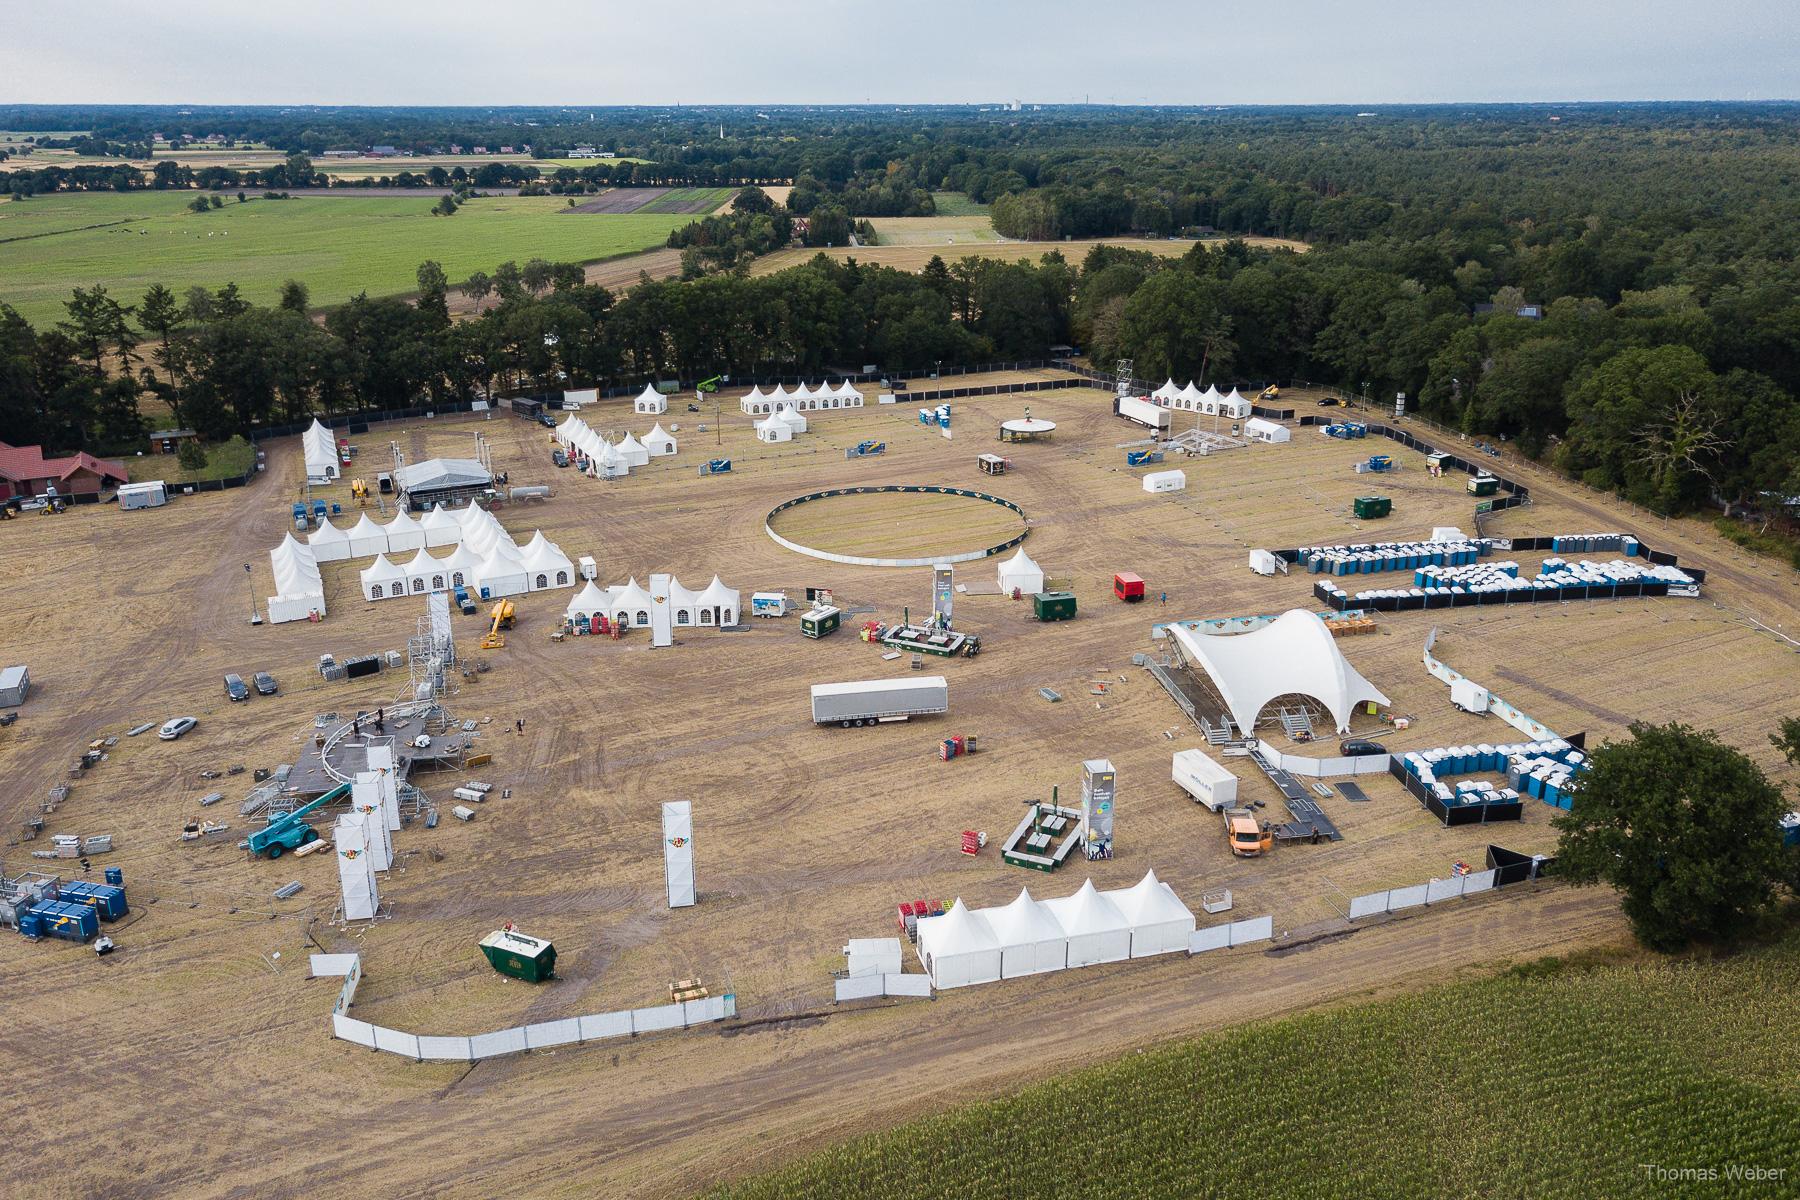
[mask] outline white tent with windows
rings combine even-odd
[[[439,503],[418,520],[427,547],[442,547],[459,543],[462,538],[462,528],[456,517]]]
[[[650,455],[648,449],[632,434],[627,432],[616,448],[619,455],[628,467],[639,467],[648,465]]]
[[[407,590],[407,575],[403,568],[389,560],[385,554],[377,554],[374,562],[360,572],[360,582],[365,598],[371,601],[405,595]]]
[[[998,581],[1003,594],[1010,595],[1016,589],[1023,595],[1029,596],[1043,591],[1045,578],[1043,570],[1027,554],[1022,544],[1013,556],[998,566]]]
[[[1182,389],[1176,386],[1171,378],[1166,378],[1165,383],[1151,392],[1151,398],[1166,403],[1172,403],[1181,393]]]
[[[701,594],[696,592],[682,584],[678,579],[670,575],[666,600],[671,610],[673,626],[682,627],[691,627],[698,624],[698,608]]]
[[[629,475],[629,465],[618,449],[610,443],[601,438],[595,452],[591,457],[593,473],[600,478],[615,478]]]
[[[667,411],[667,398],[648,382],[643,390],[634,401],[634,412],[638,414],[661,414]]]
[[[740,399],[740,409],[745,415],[756,416],[764,415],[768,410],[768,399],[758,385],[753,385],[750,391]]]
[[[422,545],[403,568],[407,578],[409,593],[422,593],[434,590],[444,590],[447,586],[448,576],[444,569],[444,560],[432,557]]]
[[[648,626],[654,601],[650,594],[632,577],[624,587],[611,589],[609,613],[615,623],[628,628]]]
[[[389,552],[397,552],[421,549],[427,544],[425,534],[419,521],[414,518],[405,510],[401,508],[385,528]]]
[[[1221,415],[1239,419],[1249,417],[1252,410],[1252,401],[1242,396],[1234,386],[1230,393],[1221,399],[1219,409]]]
[[[791,395],[779,381],[766,395],[771,413],[791,403]]]
[[[571,586],[575,577],[573,564],[557,545],[544,538],[538,530],[521,554],[527,571],[529,589],[534,591]]]
[[[336,441],[330,430],[316,419],[302,435],[302,445],[307,481],[317,484],[337,479],[340,475],[340,463]]]
[[[589,618],[596,614],[607,614],[609,610],[609,598],[606,592],[598,587],[593,580],[587,580],[582,588],[569,603],[565,610],[565,617],[572,620],[578,617],[584,619]]]
[[[371,520],[365,510],[356,524],[347,533],[351,558],[360,558],[386,553],[389,548],[386,530]]]
[[[703,626],[710,625],[730,626],[735,624],[739,610],[739,590],[727,588],[716,574],[697,600],[698,616],[696,624]]]
[[[349,534],[326,521],[309,535],[307,541],[316,561],[323,562],[346,560],[352,556]]]
[[[586,425],[578,416],[571,412],[553,431],[558,441],[565,445],[571,444],[578,429],[585,429]]]
[[[520,594],[528,590],[527,571],[518,550],[509,539],[502,538],[496,541],[493,551],[486,557],[477,572],[479,587],[490,597],[502,597]]]
[[[985,918],[966,907],[959,897],[943,915],[925,918],[917,922],[917,948],[920,959],[935,988],[944,989],[998,981],[1002,976],[1001,945]]]
[[[759,441],[770,444],[792,441],[794,433],[793,427],[781,419],[782,413],[779,412],[755,423],[754,430]]]
[[[675,455],[677,451],[676,439],[657,424],[643,440],[643,445],[650,457],[659,457]]]
[[[1131,924],[1114,902],[1100,893],[1089,879],[1071,896],[1050,899],[1043,902],[1068,937],[1068,966],[1072,968],[1127,959],[1131,956]]]
[[[1195,916],[1175,895],[1172,889],[1151,870],[1132,888],[1105,891],[1100,894],[1114,903],[1132,925],[1131,957],[1139,958],[1168,953],[1186,952],[1196,925]]]
[[[1177,403],[1185,410],[1198,412],[1204,410],[1204,403],[1205,395],[1196,386],[1191,379],[1181,390],[1177,398]]]
[[[467,544],[459,542],[442,564],[447,577],[447,587],[463,586],[473,589],[478,587],[479,575],[484,559]]]
[[[852,384],[849,380],[845,380],[836,391],[835,395],[841,407],[861,407],[864,403],[863,393]]]
[[[808,428],[808,420],[801,412],[792,408],[785,408],[772,416],[771,420],[778,420],[784,423],[795,433],[806,433]]]
[[[1291,442],[1291,432],[1286,426],[1258,417],[1251,417],[1244,425],[1245,436],[1252,440],[1276,444]]]
[[[1068,939],[1061,926],[1045,905],[1033,899],[1027,889],[1023,889],[1013,902],[1003,907],[978,910],[977,915],[985,918],[1000,947],[1002,978],[1011,978],[1064,969],[1067,965]]]
[[[1188,665],[1203,670],[1217,688],[1238,728],[1248,736],[1263,708],[1281,695],[1302,695],[1319,701],[1333,717],[1338,734],[1348,733],[1350,717],[1358,704],[1371,701],[1385,705],[1391,702],[1350,664],[1320,616],[1306,609],[1293,609],[1261,628],[1241,634],[1202,634],[1178,624],[1167,626]]]

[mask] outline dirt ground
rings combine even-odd
[[[957,626],[982,635],[983,656],[932,664],[950,679],[949,716],[864,730],[816,729],[807,716],[808,683],[906,674],[847,631],[814,643],[790,621],[756,621],[744,632],[685,631],[674,649],[651,651],[645,638],[548,640],[570,592],[521,597],[519,628],[447,702],[495,756],[478,774],[501,789],[473,821],[403,829],[376,923],[338,926],[333,859],[252,861],[230,846],[180,843],[181,822],[206,815],[249,831],[236,809],[249,776],[202,780],[200,770],[292,762],[316,715],[393,703],[404,677],[325,684],[316,659],[403,648],[424,606],[360,600],[353,563],[325,566],[330,616],[320,624],[250,625],[301,481],[297,439],[267,444],[267,471],[251,488],[127,514],[111,506],[0,524],[0,573],[12,583],[0,659],[31,664],[34,694],[0,738],[0,834],[9,842],[55,782],[74,788],[46,832],[115,833],[133,905],[109,959],[70,943],[0,937],[0,972],[14,983],[0,1037],[14,1169],[41,1196],[293,1196],[353,1185],[399,1196],[680,1195],[850,1135],[1160,1040],[1623,938],[1610,895],[1558,888],[1499,895],[1352,930],[1337,914],[1346,895],[1442,875],[1494,842],[1531,852],[1554,845],[1549,810],[1532,802],[1518,825],[1444,830],[1385,776],[1363,781],[1370,803],[1321,800],[1345,840],[1233,860],[1212,817],[1168,782],[1170,752],[1202,741],[1130,654],[1152,649],[1152,621],[1312,608],[1308,575],[1262,579],[1245,566],[1250,547],[1424,536],[1434,525],[1472,525],[1460,480],[1431,480],[1416,453],[1297,431],[1291,445],[1247,447],[1188,462],[1189,491],[1148,496],[1118,445],[1138,438],[1095,390],[959,401],[952,442],[920,426],[906,403],[818,415],[794,443],[763,447],[727,396],[724,414],[671,412],[681,453],[619,481],[592,481],[550,465],[545,429],[508,415],[412,421],[355,438],[367,474],[395,442],[412,457],[466,453],[477,430],[514,483],[550,482],[553,499],[498,511],[521,542],[539,527],[571,556],[595,555],[603,584],[668,570],[696,589],[716,574],[743,592],[820,586],[889,617],[930,604],[929,570],[839,567],[786,552],[762,532],[765,513],[796,493],[849,483],[946,483],[997,490],[1030,514],[1029,554],[1079,595],[1079,619],[1043,626],[1002,596],[958,596]],[[1437,654],[1559,730],[1608,738],[1636,718],[1707,725],[1772,769],[1767,732],[1795,703],[1794,648],[1747,620],[1800,629],[1793,578],[1690,523],[1652,523],[1569,485],[1533,477],[1535,503],[1491,521],[1502,535],[1628,529],[1712,572],[1705,597],[1389,615],[1344,652],[1415,721],[1391,749],[1512,739],[1496,719],[1462,715],[1419,661],[1427,631],[1442,627]],[[1273,946],[1096,968],[947,993],[932,1001],[833,1008],[831,975],[847,938],[889,936],[899,900],[961,896],[974,905],[1134,882],[1151,866],[1195,908],[1202,889],[1231,888],[1238,918],[1274,914]],[[669,981],[694,974],[738,996],[740,1020],[707,1029],[459,1066],[413,1064],[328,1037],[336,981],[306,980],[306,952],[358,950],[367,968],[355,1015],[403,1030],[453,1034],[665,1001]],[[1040,876],[957,851],[963,828],[1004,836],[1029,799],[1076,795],[1080,760],[1102,755],[1119,768],[1117,859]],[[657,805],[694,801],[699,906],[663,907]],[[507,919],[558,945],[558,980],[535,988],[492,973],[474,943]],[[1004,447],[1014,471],[992,480],[973,461],[1023,404],[1060,424],[1053,441]],[[1377,450],[1397,456],[1392,519],[1353,521],[1349,501],[1373,486],[1350,463]],[[68,1108],[42,1099],[71,1092],[100,1098],[103,1153],[69,1153]],[[221,675],[272,670],[282,694],[227,704]],[[1121,568],[1139,571],[1168,606],[1116,604],[1106,583]],[[130,726],[186,712],[201,724],[175,744],[122,736]],[[650,423],[613,404],[584,411],[589,425],[644,433]],[[108,760],[72,781],[68,767],[90,738],[119,736]],[[7,873],[48,865],[27,857],[48,839],[0,848]],[[980,754],[942,763],[938,740],[979,733]],[[1281,811],[1275,789],[1241,769],[1243,795]],[[455,617],[462,650],[478,657],[479,618]],[[845,461],[843,448],[884,439],[886,456]],[[1080,1033],[1047,1041],[1045,1024],[1075,1014]],[[697,463],[732,457],[731,475],[699,477]],[[959,580],[993,580],[980,564],[958,567]]]
[[[982,500],[931,493],[864,493],[810,501],[777,514],[769,524],[776,533],[803,546],[822,551],[871,558],[915,558],[977,552],[1010,539],[1025,529],[1025,522],[1011,510]]]

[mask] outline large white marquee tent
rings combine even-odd
[[[1216,686],[1239,730],[1248,736],[1263,708],[1279,696],[1295,694],[1317,699],[1330,713],[1340,734],[1348,732],[1350,718],[1356,705],[1369,700],[1386,706],[1391,701],[1354,669],[1317,613],[1294,608],[1262,628],[1239,634],[1203,634],[1176,623],[1168,626],[1187,663],[1204,671]]]
[[[311,483],[322,484],[338,478],[341,470],[336,440],[329,429],[316,419],[302,435],[302,446],[307,480]]]
[[[289,532],[270,554],[272,572],[275,583],[275,594],[266,599],[270,623],[278,623],[308,619],[315,613],[322,617],[326,612],[322,580],[312,547],[298,541]]]

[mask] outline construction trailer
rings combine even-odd
[[[542,982],[554,977],[556,950],[551,942],[519,933],[508,928],[492,931],[478,944],[491,966],[499,973],[529,982]]]
[[[947,680],[941,676],[926,676],[914,679],[859,681],[811,685],[812,718],[816,724],[835,724],[845,727],[904,721],[916,716],[948,712]]]
[[[10,708],[22,706],[28,697],[30,686],[29,670],[24,664],[0,668],[0,708]]]
[[[1236,806],[1238,777],[1198,749],[1177,751],[1172,757],[1172,780],[1197,802],[1216,812]]]
[[[1077,601],[1073,592],[1038,592],[1032,596],[1034,617],[1040,621],[1058,621],[1074,619],[1077,613]]]
[[[816,640],[824,637],[838,630],[841,622],[841,612],[838,608],[830,606],[818,606],[801,615],[799,624],[802,635]]]
[[[1171,426],[1171,410],[1145,398],[1125,396],[1115,399],[1115,412],[1124,419],[1158,432],[1167,432]]]

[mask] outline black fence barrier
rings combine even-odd
[[[1490,844],[1486,852],[1486,867],[1495,871],[1495,886],[1499,887],[1528,881],[1540,877],[1555,863],[1554,857],[1547,856],[1540,859]]]

